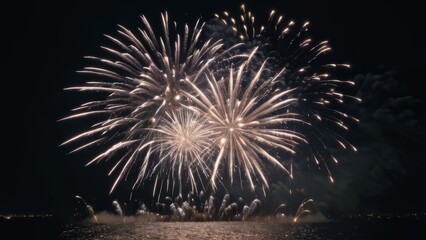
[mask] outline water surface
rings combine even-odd
[[[110,223],[94,223],[87,221],[83,221],[75,223],[60,223],[54,218],[19,218],[21,219],[2,220],[0,224],[1,234],[0,239],[63,239],[67,240],[74,239],[198,239],[263,239],[267,240],[276,239],[346,239],[350,240],[355,239],[426,239],[426,220],[409,218],[397,219],[350,219],[317,223],[303,223],[293,224],[288,222],[270,221],[226,222],[170,222],[136,221],[124,223],[120,222]]]

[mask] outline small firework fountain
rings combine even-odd
[[[199,195],[207,191],[217,192],[219,187],[232,188],[235,179],[239,179],[239,185],[247,184],[252,192],[260,185],[265,195],[269,186],[268,166],[277,169],[293,180],[293,161],[287,161],[298,154],[327,170],[330,181],[335,182],[328,166],[329,162],[339,162],[328,150],[329,146],[356,151],[355,147],[344,138],[340,132],[348,130],[348,123],[359,121],[346,113],[342,105],[346,100],[362,101],[343,92],[355,82],[336,79],[334,72],[341,68],[349,68],[348,64],[324,63],[323,56],[331,50],[326,40],[315,45],[307,35],[309,23],[305,23],[296,31],[292,30],[297,25],[293,20],[287,21],[273,10],[265,25],[257,27],[253,13],[241,6],[242,15],[236,19],[227,12],[219,13],[208,25],[199,21],[192,28],[185,24],[181,30],[176,22],[172,32],[167,13],[162,14],[162,35],[154,30],[146,17],[142,16],[143,28],[133,32],[119,25],[118,37],[106,36],[115,47],[102,47],[111,58],[87,57],[94,64],[79,71],[96,79],[81,86],[66,88],[70,90],[107,93],[100,99],[87,102],[72,110],[73,114],[63,120],[97,115],[98,121],[87,130],[68,140],[62,144],[82,143],[71,152],[76,152],[94,146],[105,149],[86,164],[89,165],[106,159],[115,162],[108,175],[117,175],[111,193],[121,181],[128,178],[133,169],[137,169],[133,189],[148,181],[153,185],[153,197],[166,193],[179,194],[190,191]],[[228,218],[232,215],[248,216],[259,208],[260,200],[253,201],[253,207],[241,208],[238,203],[230,204],[226,197],[217,214],[218,218]],[[204,209],[208,217],[212,210],[210,200],[206,199]],[[180,204],[171,203],[167,207],[179,214]],[[226,32],[230,35],[217,40],[219,35]],[[300,209],[295,219],[307,211]]]
[[[314,220],[326,220],[317,210],[313,199],[304,199],[299,206],[295,206],[291,207],[284,203],[280,204],[275,211],[275,216],[265,214],[262,210],[264,204],[260,199],[255,198],[247,202],[241,197],[232,196],[227,193],[221,198],[216,195],[206,196],[202,190],[198,194],[189,192],[186,199],[180,195],[174,198],[167,196],[163,199],[148,207],[142,201],[137,201],[136,205],[128,209],[126,202],[112,201],[112,207],[110,212],[101,212],[95,215],[92,208],[90,212],[91,214],[89,220],[95,223],[101,223],[110,222],[121,223],[151,220],[152,221],[254,221],[258,220],[269,221],[276,221],[289,223],[308,222]],[[78,195],[76,198],[82,199]],[[308,215],[312,218],[307,217]]]

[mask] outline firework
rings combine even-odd
[[[174,112],[179,110],[185,101],[181,93],[187,83],[197,84],[199,79],[210,65],[214,65],[227,52],[221,50],[222,44],[218,41],[211,41],[201,42],[200,37],[204,24],[198,21],[192,29],[186,24],[182,34],[176,34],[174,42],[170,36],[168,14],[161,14],[162,18],[163,35],[159,36],[152,28],[146,17],[141,16],[143,27],[135,34],[123,26],[119,26],[118,34],[119,38],[105,35],[116,47],[102,47],[112,58],[108,59],[96,57],[85,57],[95,62],[95,66],[85,67],[81,72],[97,78],[97,80],[88,82],[83,86],[66,88],[72,90],[107,93],[107,97],[102,99],[85,103],[72,110],[77,113],[63,119],[71,119],[96,115],[100,115],[102,120],[95,124],[88,130],[68,140],[64,145],[84,138],[87,142],[73,151],[78,151],[91,146],[102,146],[107,149],[90,161],[87,165],[103,160],[114,159],[115,163],[109,175],[115,171],[121,169],[111,191],[113,191],[119,181],[127,177],[132,166],[141,164],[142,160],[152,153],[151,145],[155,142],[152,129],[156,128],[159,119],[163,117],[166,113],[173,116]],[[178,32],[177,24],[174,32]]]
[[[138,179],[138,183],[142,181],[147,177],[149,177],[158,171],[155,178],[154,195],[159,181],[161,188],[165,182],[168,190],[170,184],[174,190],[175,181],[179,184],[179,193],[182,194],[184,176],[186,176],[191,185],[191,190],[198,193],[198,186],[202,186],[205,191],[204,183],[208,178],[210,173],[210,169],[205,158],[211,150],[214,133],[211,128],[207,118],[203,116],[186,109],[169,115],[169,114],[159,120],[158,127],[151,130],[155,131],[151,150],[147,154],[141,168]],[[155,161],[149,161],[151,151],[158,154]]]
[[[303,120],[309,124],[299,125],[297,131],[303,134],[308,143],[298,149],[298,152],[302,152],[309,161],[314,161],[318,167],[324,166],[328,173],[330,181],[334,181],[328,166],[328,162],[338,163],[337,159],[329,152],[329,147],[337,147],[358,151],[351,143],[344,138],[340,132],[348,130],[348,122],[358,122],[359,120],[344,112],[341,106],[345,101],[361,101],[361,99],[341,93],[349,86],[355,85],[353,81],[345,81],[337,79],[334,74],[341,68],[350,68],[349,64],[324,63],[322,56],[328,53],[332,50],[327,40],[316,44],[309,36],[310,23],[306,22],[299,26],[292,20],[287,20],[275,11],[271,11],[266,23],[260,26],[256,25],[254,14],[242,4],[240,17],[233,17],[227,10],[221,14],[214,14],[219,23],[233,29],[235,42],[243,42],[248,50],[256,48],[262,53],[254,62],[260,65],[264,59],[269,59],[265,67],[273,75],[281,73],[272,89],[295,90],[291,93],[299,100],[293,106],[293,111],[297,112]]]
[[[213,168],[211,176],[212,187],[216,189],[219,166],[224,162],[227,166],[230,180],[232,185],[235,168],[241,178],[245,176],[249,182],[253,191],[255,187],[254,177],[259,176],[264,186],[268,187],[268,181],[264,169],[264,161],[269,162],[290,175],[289,171],[275,154],[269,151],[279,149],[291,154],[295,154],[295,147],[299,141],[305,141],[302,134],[287,128],[285,123],[299,122],[306,123],[298,114],[291,111],[291,105],[298,101],[290,95],[293,89],[273,92],[271,90],[281,73],[271,78],[262,78],[265,63],[253,74],[251,62],[257,50],[253,50],[248,59],[239,66],[237,70],[231,68],[227,77],[217,79],[213,73],[207,74],[208,91],[204,91],[195,85],[191,83],[196,95],[186,94],[194,103],[194,109],[208,114],[210,123],[214,131],[218,133],[213,140],[219,149]],[[244,86],[243,81],[246,77],[250,79],[248,85]]]
[[[253,191],[259,182],[264,190],[269,187],[268,166],[273,166],[293,179],[293,158],[296,154],[325,167],[332,182],[334,181],[328,166],[329,161],[338,162],[328,149],[335,146],[356,151],[355,147],[339,133],[348,129],[348,121],[359,121],[343,111],[340,105],[347,100],[358,99],[342,93],[353,82],[336,79],[333,73],[340,68],[349,68],[348,64],[323,63],[322,56],[331,51],[327,41],[314,44],[307,34],[309,23],[305,23],[295,31],[296,22],[286,20],[272,11],[265,26],[256,27],[254,15],[243,6],[241,18],[234,18],[227,12],[215,17],[234,32],[233,39],[225,44],[220,40],[202,40],[203,23],[198,21],[192,29],[186,24],[181,32],[176,23],[171,31],[167,13],[162,14],[162,34],[157,34],[145,17],[141,17],[143,26],[135,33],[119,25],[118,38],[106,35],[115,47],[102,47],[111,58],[87,57],[94,65],[79,71],[96,78],[82,86],[67,88],[72,90],[107,93],[102,99],[85,103],[74,109],[74,114],[63,119],[72,119],[96,115],[99,120],[86,131],[68,140],[64,144],[82,140],[86,141],[72,152],[99,145],[105,149],[86,165],[113,158],[114,165],[108,175],[115,173],[117,177],[112,187],[111,193],[120,181],[126,179],[134,167],[139,167],[133,190],[145,181],[152,181],[154,185],[153,195],[178,186],[180,194],[186,183],[190,183],[191,190],[198,192],[199,185],[206,191],[205,182],[209,181],[213,190],[228,177],[231,185],[238,176],[242,187],[246,180]]]
[[[302,201],[302,202],[298,208],[295,214],[293,221],[293,223],[296,223],[299,217],[304,214],[309,213],[311,213],[311,210],[307,208],[306,204],[307,205],[310,204],[312,205],[314,201],[313,199],[306,199]]]

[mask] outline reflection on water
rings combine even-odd
[[[61,230],[60,239],[172,239],[282,239],[350,239],[426,239],[415,233],[420,231],[420,225],[425,223],[417,222],[413,223],[405,222],[401,223],[387,222],[337,222],[293,224],[289,223],[266,221],[234,222],[137,222],[125,224],[94,224],[88,223],[72,224],[64,226]]]
[[[76,223],[61,224],[54,218],[19,218],[7,220],[0,220],[0,239],[63,239],[67,240],[76,239],[202,239],[285,239],[291,240],[296,239],[400,239],[426,239],[426,234],[423,229],[426,224],[425,218],[408,218],[388,220],[382,219],[348,219],[340,221],[301,223],[294,224],[290,222],[266,219],[259,221],[232,222],[224,221],[202,222],[175,222],[153,221],[153,219],[127,218],[125,223],[113,218],[105,218],[101,216],[102,223],[97,224],[89,221],[84,221]]]
[[[286,223],[262,222],[140,222],[129,224],[101,224],[97,225],[89,224],[74,224],[63,227],[60,238],[65,239],[97,238],[104,239],[203,239],[342,239],[342,233],[336,232],[330,232],[327,224],[306,224],[294,225]],[[359,235],[352,230],[351,236],[346,236],[350,239],[359,239]]]

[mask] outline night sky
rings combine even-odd
[[[19,3],[1,8],[2,22],[2,62],[1,68],[2,90],[2,148],[0,183],[0,213],[59,212],[72,204],[74,195],[79,194],[101,205],[117,196],[107,196],[113,180],[107,177],[107,166],[102,164],[84,168],[89,156],[82,154],[66,155],[70,148],[58,147],[60,143],[84,129],[85,120],[61,122],[56,121],[68,115],[70,109],[89,99],[90,95],[62,91],[63,88],[81,84],[85,79],[75,72],[85,66],[84,55],[103,55],[100,46],[109,43],[102,34],[115,34],[117,23],[134,30],[141,23],[138,15],[145,14],[152,23],[159,24],[161,11],[168,10],[172,19],[194,23],[198,17],[208,20],[214,13],[228,9],[236,12],[241,2],[228,0],[200,1],[193,3],[189,1],[83,1],[38,1]],[[338,197],[352,191],[357,205],[349,211],[426,211],[426,194],[422,185],[426,171],[424,157],[426,147],[425,112],[424,76],[425,54],[424,22],[421,1],[404,1],[393,3],[384,0],[374,1],[361,0],[355,1],[278,1],[245,1],[261,22],[272,8],[299,22],[308,20],[313,24],[309,31],[316,41],[328,39],[334,49],[329,59],[352,64],[351,75],[361,88],[355,91],[367,100],[360,107],[348,106],[365,121],[347,136],[364,149],[356,156],[346,156],[350,161],[341,168],[334,169],[338,175],[351,177],[351,183],[338,185],[339,189],[329,186],[324,189],[314,189],[316,184],[306,187],[313,195],[317,192],[341,192],[332,196],[333,201],[345,201]],[[376,167],[376,173],[367,172]]]

